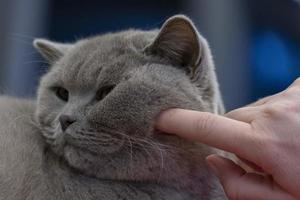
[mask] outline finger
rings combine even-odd
[[[233,119],[240,121],[247,122],[245,123],[250,123],[256,118],[258,114],[262,112],[262,110],[263,106],[254,106],[252,107],[244,107],[234,110],[231,111],[225,114],[225,116],[230,118]]]
[[[181,137],[204,143],[208,145],[234,153],[246,159],[253,161],[257,160],[264,147],[258,147],[257,145],[261,144],[260,139],[258,135],[253,134],[251,125],[247,123],[234,120],[209,113],[178,109],[172,109],[162,113],[158,118],[156,124],[157,128],[164,132],[176,134]]]
[[[230,160],[220,157],[216,155],[212,155],[207,157],[207,162],[210,167],[219,179],[228,197],[232,200],[246,200],[244,199],[253,200],[289,200],[297,200],[282,189],[268,177],[252,173],[247,173],[240,167]]]

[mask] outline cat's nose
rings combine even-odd
[[[60,121],[62,131],[64,131],[72,124],[76,121],[76,119],[68,115],[61,115],[59,118],[59,123]]]

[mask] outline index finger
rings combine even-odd
[[[255,153],[254,151],[258,148],[255,148],[255,136],[252,132],[252,129],[250,124],[220,116],[210,113],[179,109],[172,109],[162,112],[157,120],[156,127],[163,132],[172,133],[184,138],[190,139],[196,141],[227,151],[234,153],[246,159],[253,161],[255,161]]]

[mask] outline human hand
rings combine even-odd
[[[156,127],[164,132],[177,134],[178,136],[204,143],[208,145],[234,153],[239,157],[256,165],[262,169],[267,175],[246,172],[244,169],[230,160],[216,155],[211,155],[207,157],[207,162],[217,176],[220,180],[228,197],[232,200],[256,200],[260,199],[273,200],[293,200],[300,199],[300,79],[297,79],[291,86],[282,92],[266,98],[262,99],[255,103],[245,107],[234,110],[226,114],[226,117],[216,115],[209,113],[185,110],[181,109],[172,109],[164,112],[158,117]]]

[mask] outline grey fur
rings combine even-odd
[[[53,200],[78,199],[94,200],[103,199],[110,200],[125,199],[138,200],[142,199],[165,200],[201,199],[206,200],[225,199],[224,193],[215,177],[209,172],[204,163],[204,157],[217,151],[207,146],[183,140],[174,136],[157,134],[153,127],[156,116],[163,110],[175,107],[218,113],[222,106],[210,50],[204,38],[199,35],[192,22],[186,16],[178,15],[166,21],[161,30],[146,31],[132,30],[88,38],[75,43],[66,45],[38,39],[33,44],[52,65],[50,70],[41,80],[38,92],[37,102],[30,100],[18,100],[7,97],[0,98],[0,200]],[[62,114],[70,116],[76,120],[63,132],[58,119]],[[65,102],[57,97],[53,90],[57,87],[65,87],[69,92],[69,100]],[[105,96],[100,92],[104,86],[113,86],[112,90]]]

